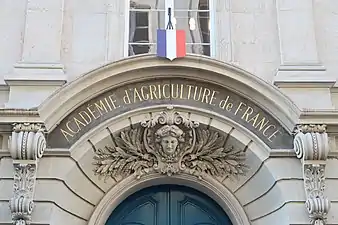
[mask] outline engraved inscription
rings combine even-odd
[[[291,145],[292,139],[289,133],[280,125],[278,121],[271,116],[265,111],[251,101],[237,94],[217,85],[206,83],[199,83],[195,81],[172,79],[165,79],[132,84],[113,89],[85,103],[77,109],[70,113],[50,135],[52,142],[61,147],[69,147],[85,133],[93,127],[110,118],[135,109],[145,106],[164,104],[172,104],[192,106],[210,110],[232,119],[254,132],[266,143],[270,146],[281,147],[282,143],[281,139],[290,136],[291,139],[287,141],[287,145]],[[56,136],[60,137],[60,133],[63,141],[53,142]]]

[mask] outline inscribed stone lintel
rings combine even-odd
[[[84,103],[76,109],[68,114],[48,136],[48,143],[50,148],[68,148],[87,132],[101,123],[109,119],[132,110],[153,105],[178,105],[187,106],[209,110],[229,118],[247,128],[261,139],[272,149],[288,149],[292,148],[293,137],[275,118],[252,101],[237,94],[223,87],[213,84],[184,79],[158,79],[124,85],[110,90]]]

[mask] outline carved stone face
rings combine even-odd
[[[174,153],[178,145],[178,141],[177,138],[170,136],[166,136],[162,138],[160,143],[162,148],[165,153],[169,154],[169,155]]]

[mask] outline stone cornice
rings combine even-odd
[[[34,116],[39,117],[39,113],[38,113],[37,109],[25,109],[7,108],[4,108],[0,109],[0,116]]]
[[[12,125],[14,123],[23,123],[27,122],[34,123],[43,123],[43,122],[40,117],[38,111],[35,109],[20,109],[6,108],[2,108],[4,109],[0,109],[0,124],[8,124]],[[1,131],[4,129],[0,129]],[[7,130],[10,131],[12,130]]]

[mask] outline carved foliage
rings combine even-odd
[[[206,129],[200,128],[198,123],[191,120],[176,112],[171,109],[153,117],[149,120],[143,121],[139,127],[123,131],[114,136],[111,146],[107,146],[103,149],[95,149],[94,163],[95,167],[94,172],[101,177],[118,179],[129,175],[134,174],[139,178],[143,175],[153,172],[158,172],[169,176],[183,172],[195,175],[200,178],[205,174],[217,177],[222,177],[244,175],[248,168],[244,163],[245,157],[243,150],[236,150],[232,147],[225,148],[225,138],[217,132]]]
[[[318,133],[325,133],[326,131],[326,125],[322,124],[300,124],[296,126],[294,130],[294,133],[300,133],[298,132],[307,133],[315,132]]]
[[[35,184],[37,163],[37,159],[41,158],[46,147],[46,140],[44,134],[44,129],[41,124],[24,123],[20,124],[13,124],[13,130],[10,142],[10,152],[13,159],[14,173],[13,196],[9,203],[12,215],[13,223],[18,225],[29,224],[31,219],[31,215],[34,206],[33,199]]]
[[[327,158],[329,150],[327,133],[325,133],[325,125],[303,125],[297,127],[294,142],[294,149],[298,158],[302,159],[303,167],[304,187],[307,198],[306,205],[310,218],[311,224],[322,225],[326,224],[327,214],[330,208],[330,202],[327,197],[324,196],[325,184],[325,162]]]
[[[28,164],[14,163],[14,179],[13,190],[14,194],[10,201],[10,208],[12,213],[12,217],[13,221],[17,221],[23,220],[29,222],[31,219],[31,215],[34,206],[33,201],[33,196],[35,183],[36,173],[36,164]]]
[[[225,147],[225,138],[217,132],[201,129],[197,129],[197,140],[196,144],[191,153],[187,154],[183,157],[182,164],[183,168],[186,168],[186,172],[197,175],[199,178],[205,173],[210,175],[219,177],[230,176],[235,177],[238,175],[245,175],[248,168],[244,163],[245,157],[245,153],[241,150],[236,150],[233,146]]]
[[[13,131],[16,132],[24,131],[39,132],[43,132],[44,130],[44,128],[42,124],[36,123],[14,123],[13,126]]]
[[[145,148],[141,139],[141,129],[139,128],[137,129],[132,129],[128,131],[122,131],[119,136],[115,137],[112,146],[107,146],[103,149],[99,149],[94,153],[96,154],[94,158],[96,160],[94,164],[98,167],[94,170],[96,174],[115,178],[119,176],[125,177],[132,173],[134,173],[139,177],[144,174],[149,172],[154,165],[157,158],[152,154],[147,153]]]
[[[312,224],[325,224],[327,218],[327,214],[330,208],[330,201],[324,196],[325,182],[325,165],[304,164],[304,181],[305,189],[307,196],[306,206],[309,213]]]

